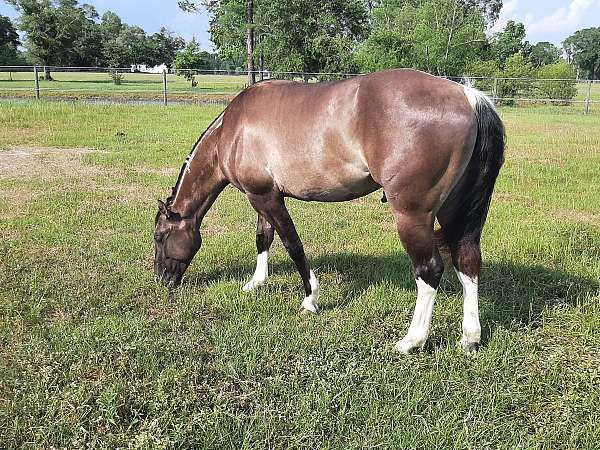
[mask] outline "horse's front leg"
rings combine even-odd
[[[283,243],[288,253],[294,262],[301,276],[306,295],[301,305],[302,310],[314,313],[318,312],[318,307],[317,302],[319,294],[319,283],[314,273],[309,267],[304,251],[302,243],[298,235],[292,220],[285,206],[283,198],[278,192],[271,192],[270,193],[258,195],[249,193],[248,197],[252,205],[258,213],[274,226]]]
[[[258,214],[258,218],[256,234],[257,260],[255,272],[252,278],[242,289],[245,292],[249,292],[264,284],[268,276],[268,256],[269,250],[274,238],[274,228],[264,217]]]

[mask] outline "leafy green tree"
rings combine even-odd
[[[557,63],[545,65],[537,70],[537,77],[540,81],[539,88],[544,97],[550,99],[558,99],[563,100],[562,104],[569,104],[577,93],[576,80],[576,73],[573,67],[569,64],[563,61]]]
[[[21,14],[18,21],[18,28],[26,33],[25,45],[31,59],[36,63],[46,66],[46,79],[51,80],[49,65],[76,65],[82,52],[76,52],[76,46],[88,43],[88,37],[85,32],[93,26],[97,13],[91,5],[78,5],[77,0],[5,0]]]
[[[600,77],[600,27],[590,28],[577,31],[563,42],[563,47],[567,56],[568,61],[574,64],[579,69],[579,76],[591,79],[596,79]]]
[[[357,68],[354,62],[353,54],[360,40],[367,34],[367,11],[362,0],[332,0],[325,2],[310,0],[273,0],[265,3],[260,12],[261,25],[258,31],[261,37],[258,48],[266,57],[269,65],[273,70],[299,72],[354,72]]]
[[[173,65],[178,72],[183,74],[187,79],[191,79],[193,75],[193,71],[183,71],[183,69],[200,70],[208,68],[210,55],[206,51],[201,51],[199,43],[193,38],[185,47],[185,48],[178,52],[173,62]]]
[[[355,58],[361,72],[372,72],[391,68],[408,67],[414,67],[413,60],[413,42],[412,33],[416,18],[416,9],[410,5],[401,6],[390,2],[385,2],[385,4],[372,9],[371,22],[371,32],[367,39],[361,44]]]
[[[336,72],[356,69],[352,55],[360,40],[365,36],[368,24],[367,8],[364,0],[334,0],[326,2],[314,0],[254,0],[253,5],[253,13],[251,22],[249,18],[247,0],[212,0],[200,3],[190,2],[179,2],[187,9],[191,8],[206,7],[211,16],[210,31],[212,40],[218,49],[221,58],[234,60],[243,54],[258,53],[263,56],[269,69],[276,71],[321,72]],[[256,52],[249,52],[248,31],[249,27],[253,30]],[[246,63],[252,57],[246,56]]]
[[[373,10],[372,31],[366,42],[362,45],[357,56],[361,70],[369,71],[395,67],[412,67],[440,75],[462,75],[466,66],[469,61],[477,60],[487,44],[483,11],[477,7],[466,7],[462,0],[426,0],[418,2],[395,0],[386,0]]]
[[[493,25],[499,17],[503,4],[503,0],[462,0],[466,8],[479,8],[482,12],[486,21],[487,25]]]
[[[18,63],[20,61],[18,48],[20,44],[19,36],[10,18],[0,15],[0,65],[10,65]]]
[[[491,52],[499,67],[504,68],[509,58],[513,55],[520,53],[526,55],[529,53],[530,45],[525,39],[525,26],[521,23],[510,20],[506,25],[504,30],[494,35],[491,41]]]
[[[535,76],[535,69],[531,66],[520,52],[508,57],[505,63],[505,69],[499,74],[502,78],[498,83],[498,95],[502,98],[505,104],[514,104],[517,97],[530,95],[530,80]]]
[[[561,50],[553,44],[549,42],[539,42],[531,47],[528,57],[529,62],[533,65],[534,68],[539,68],[545,65],[554,64],[559,62],[561,58]]]
[[[183,38],[174,36],[169,30],[163,27],[159,32],[152,35],[148,38],[147,49],[146,63],[153,67],[164,63],[170,66],[174,60],[178,52],[185,47],[185,41]]]

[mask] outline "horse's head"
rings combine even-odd
[[[193,218],[182,218],[178,213],[172,212],[164,202],[159,201],[159,208],[155,222],[155,250],[154,271],[156,279],[171,287],[178,286],[181,282],[184,273],[201,246],[202,241],[199,229]]]

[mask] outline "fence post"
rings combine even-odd
[[[38,67],[36,66],[34,66],[35,88],[36,99],[39,99],[40,97],[39,77],[38,72]]]
[[[587,95],[585,101],[585,114],[587,115],[589,112],[589,108],[591,97],[592,80],[588,80],[588,84]]]
[[[163,70],[163,94],[164,106],[167,106],[168,104],[167,85],[167,69]]]
[[[497,102],[498,84],[498,78],[496,77],[494,77],[493,88],[492,99],[495,106]]]

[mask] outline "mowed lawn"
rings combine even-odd
[[[204,245],[190,269],[185,285],[171,296],[152,279],[153,225],[157,198],[166,198],[192,143],[223,107],[103,105],[1,102],[0,115],[0,448],[272,448],[583,449],[600,447],[600,116],[571,114],[560,108],[502,109],[510,143],[483,238],[484,267],[481,282],[482,349],[476,357],[465,357],[460,350],[462,292],[449,263],[437,298],[430,341],[423,352],[407,357],[395,353],[392,346],[408,329],[415,298],[415,287],[387,205],[379,203],[379,192],[358,201],[338,204],[287,202],[321,285],[322,314],[307,317],[298,313],[302,295],[300,279],[278,239],[273,247],[268,284],[256,293],[244,294],[240,289],[253,273],[255,214],[241,193],[228,187],[202,225]]]

